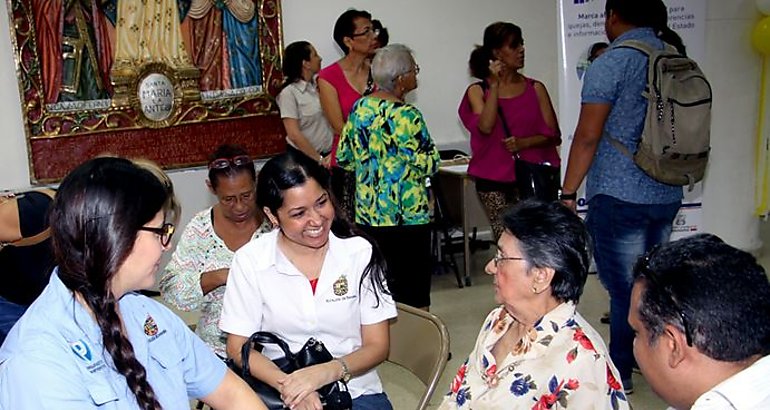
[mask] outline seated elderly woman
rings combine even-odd
[[[201,310],[201,315],[195,331],[213,351],[222,358],[226,356],[225,345],[226,337],[217,326],[220,317],[230,265],[235,251],[250,241],[271,230],[271,226],[256,205],[256,171],[253,162],[243,147],[225,144],[220,146],[210,155],[206,185],[210,191],[218,200],[216,204],[197,213],[184,229],[179,243],[161,277],[160,288],[165,301],[183,311]]]
[[[415,307],[427,309],[430,305],[431,263],[430,219],[426,178],[437,171],[440,158],[420,111],[414,106],[404,101],[404,96],[416,88],[419,66],[415,63],[410,49],[400,44],[392,44],[378,50],[373,60],[371,71],[379,91],[357,100],[342,132],[337,153],[337,165],[356,173],[355,203],[355,222],[376,241],[385,257],[388,268],[388,284],[395,300]]]
[[[580,218],[559,203],[549,203],[527,200],[513,206],[503,217],[504,231],[499,240],[497,255],[486,265],[486,272],[494,277],[495,300],[502,305],[490,313],[484,321],[474,349],[459,370],[439,409],[517,409],[521,408],[548,409],[558,402],[560,408],[579,409],[628,409],[629,405],[614,365],[600,336],[575,309],[586,281],[589,264],[589,236]]]

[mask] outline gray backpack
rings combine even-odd
[[[617,139],[610,137],[609,142],[625,155],[634,160],[635,164],[655,180],[669,185],[686,186],[691,190],[694,184],[703,178],[709,155],[712,93],[710,85],[702,72],[694,61],[678,53],[673,46],[666,44],[664,49],[658,50],[641,41],[630,40],[623,42],[618,46],[637,50],[648,56],[648,83],[643,94],[648,101],[648,105],[641,139],[633,156]]]

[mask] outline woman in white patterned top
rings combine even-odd
[[[210,158],[207,186],[218,199],[218,203],[194,216],[185,229],[175,251],[161,278],[160,287],[164,300],[180,310],[189,311],[201,309],[201,316],[195,331],[217,355],[225,357],[225,344],[226,338],[216,325],[219,320],[229,270],[235,251],[251,240],[272,229],[256,206],[256,174],[253,162],[242,147],[222,144]]]

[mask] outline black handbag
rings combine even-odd
[[[516,186],[518,191],[519,199],[536,198],[547,202],[556,201],[561,184],[560,177],[560,168],[545,164],[539,164],[528,162],[520,158],[517,152],[514,154],[515,164]],[[501,108],[498,104],[498,115],[501,119],[504,130],[509,138],[511,134],[503,113]]]
[[[251,335],[241,348],[241,357],[242,369],[231,359],[226,360],[227,366],[245,381],[260,397],[269,410],[277,410],[288,409],[281,399],[280,394],[276,389],[252,376],[249,367],[249,358],[252,348],[261,352],[264,344],[276,344],[283,352],[285,356],[272,360],[276,365],[287,374],[302,368],[331,361],[333,357],[321,342],[313,338],[309,339],[301,349],[295,354],[290,351],[286,342],[272,332],[258,331]],[[352,408],[352,399],[345,383],[340,380],[321,387],[318,391],[324,410],[348,410]]]

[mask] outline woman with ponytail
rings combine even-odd
[[[197,398],[218,409],[265,408],[252,391],[236,376],[190,331],[182,320],[160,304],[135,292],[153,286],[162,253],[168,249],[175,226],[166,220],[170,210],[169,191],[152,173],[124,159],[105,157],[91,160],[78,167],[63,180],[50,213],[52,244],[57,265],[46,288],[11,331],[0,351],[0,408],[15,409],[139,409],[148,410],[189,408],[190,397]]]
[[[290,44],[285,48],[283,62],[284,84],[277,98],[277,102],[284,127],[287,133],[287,149],[299,151],[328,167],[330,159],[329,154],[332,148],[333,133],[321,107],[316,76],[320,70],[322,58],[318,54],[313,45],[306,41],[298,41]]]
[[[276,229],[253,240],[236,251],[228,278],[219,328],[227,333],[227,354],[241,367],[241,347],[255,331],[270,331],[285,340],[291,351],[297,352],[312,337],[323,343],[335,359],[286,374],[271,361],[283,353],[273,345],[266,345],[261,352],[251,351],[249,362],[252,375],[278,390],[287,407],[296,410],[313,410],[322,408],[317,389],[337,380],[347,381],[355,410],[392,410],[375,368],[388,357],[389,345],[389,319],[396,317],[396,307],[386,287],[384,259],[374,242],[367,238],[342,216],[330,192],[328,170],[315,161],[297,152],[288,152],[272,158],[260,170],[257,185],[257,203]]]

